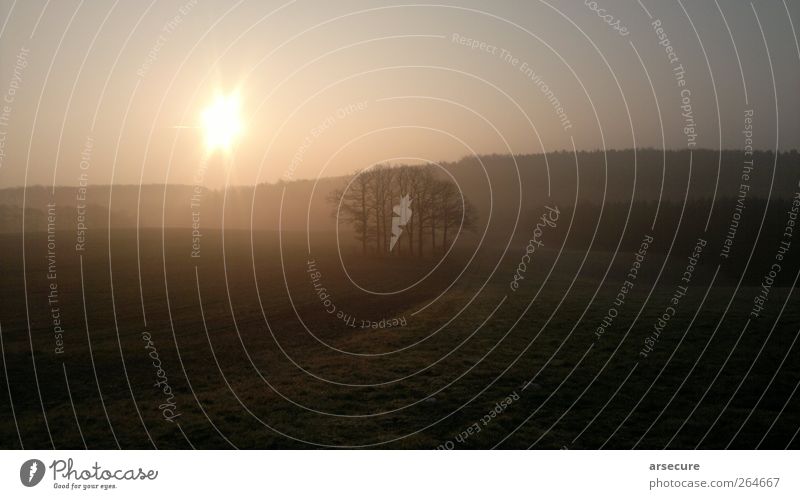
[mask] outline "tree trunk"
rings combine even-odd
[[[376,250],[376,254],[381,254],[380,229],[380,217],[381,215],[378,206],[376,206],[375,211],[375,228]]]
[[[382,204],[379,204],[378,209],[378,225],[376,228],[376,237],[379,242],[379,253],[384,255],[385,251],[385,242],[383,238],[383,230],[385,223],[383,208]]]
[[[436,245],[436,218],[434,214],[432,212],[431,219],[431,241],[432,253],[435,253]]]
[[[423,241],[424,235],[423,213],[422,212],[421,206],[418,206],[418,220],[419,224],[418,231],[418,240],[417,244],[418,248],[418,256],[422,257],[424,253]]]
[[[409,220],[405,228],[405,232],[407,236],[409,243],[409,256],[414,256],[413,233],[413,223]]]
[[[389,253],[390,238],[393,214],[393,206],[390,197],[384,195],[384,201],[382,205],[383,212],[382,237],[385,253]]]
[[[366,205],[366,191],[362,186],[361,193],[361,198],[362,232],[362,254],[365,255],[367,254],[367,241],[368,215]]]

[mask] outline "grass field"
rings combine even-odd
[[[365,257],[344,248],[341,257],[355,284],[383,294],[363,293],[345,276],[331,235],[314,235],[310,256],[304,234],[253,232],[225,232],[211,232],[203,234],[200,258],[191,258],[191,233],[182,230],[90,231],[86,252],[76,254],[72,233],[56,233],[55,268],[48,269],[46,234],[26,234],[24,267],[21,235],[1,236],[3,286],[2,305],[3,387],[12,402],[0,404],[0,441],[5,448],[152,448],[287,448],[317,446],[368,446],[402,448],[632,448],[777,448],[798,447],[800,359],[795,341],[800,327],[798,298],[785,287],[773,287],[760,318],[748,320],[760,283],[717,270],[716,249],[704,254],[685,293],[646,359],[639,353],[678,286],[689,255],[681,253],[665,259],[664,248],[652,249],[612,323],[599,337],[595,333],[614,302],[634,258],[633,253],[562,251],[553,245],[536,252],[518,291],[508,288],[525,244],[488,246],[475,255],[457,249],[437,267],[438,260]],[[54,305],[63,330],[63,353],[55,353]],[[328,299],[315,292],[313,270]],[[753,262],[757,276],[769,262]],[[47,302],[55,283],[58,303]],[[787,266],[783,272],[794,278],[797,268]]]

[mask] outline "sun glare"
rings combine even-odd
[[[236,137],[242,133],[242,126],[239,113],[240,103],[237,95],[218,95],[214,102],[205,109],[202,114],[202,119],[207,151],[211,153],[217,150],[229,151]]]

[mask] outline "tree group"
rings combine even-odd
[[[474,230],[477,221],[475,211],[469,200],[463,197],[455,183],[436,172],[432,166],[392,166],[378,165],[369,169],[356,172],[345,187],[332,193],[331,201],[336,204],[335,213],[339,221],[350,224],[361,246],[363,254],[401,254],[413,256],[424,256],[428,247],[431,254],[446,250],[459,230]],[[391,250],[392,218],[400,216],[395,210],[405,195],[410,199],[410,215],[402,227],[402,233]]]

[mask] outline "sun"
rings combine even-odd
[[[242,132],[242,125],[239,112],[240,106],[240,101],[237,94],[218,95],[215,99],[202,113],[202,123],[205,134],[205,140],[208,154],[218,150],[229,152],[234,141]]]

